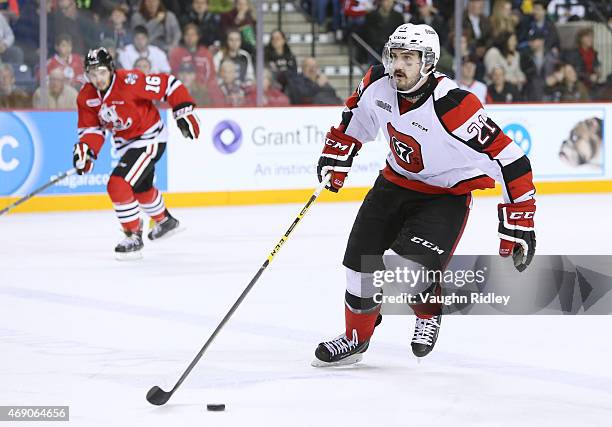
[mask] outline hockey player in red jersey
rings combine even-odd
[[[348,98],[340,124],[328,132],[318,166],[319,180],[331,173],[329,191],[339,191],[362,144],[374,140],[381,128],[390,148],[387,163],[363,202],[352,228],[343,261],[346,268],[345,331],[335,339],[320,343],[316,349],[314,366],[343,365],[358,362],[367,349],[375,327],[381,320],[379,299],[373,297],[381,291],[373,283],[373,271],[399,268],[440,270],[445,268],[463,232],[471,205],[471,190],[493,187],[495,179],[502,184],[504,202],[498,205],[500,249],[499,255],[512,256],[517,269],[522,272],[532,260],[536,243],[534,229],[535,199],[530,162],[519,147],[490,119],[475,94],[460,89],[445,75],[434,71],[440,55],[439,35],[428,25],[403,24],[391,35],[383,51],[383,64],[370,68],[353,95]],[[414,356],[423,357],[434,348],[441,322],[441,304],[411,304],[417,318],[411,345]],[[441,295],[440,283],[419,283],[414,293]],[[369,256],[374,262],[362,263],[362,256]]]
[[[112,58],[105,48],[91,49],[85,59],[85,71],[89,82],[82,87],[77,100],[78,110],[78,139],[73,152],[73,164],[79,174],[90,172],[104,142],[106,130],[111,132],[115,149],[121,157],[117,165],[112,172],[107,186],[107,190],[126,237],[114,249],[118,259],[140,258],[143,247],[141,209],[153,219],[155,224],[148,234],[150,241],[167,236],[178,228],[179,223],[166,209],[161,192],[153,185],[155,164],[164,153],[168,135],[167,130],[153,101],[167,101],[173,109],[173,115],[184,138],[197,139],[199,135],[199,123],[195,113],[195,104],[188,91],[174,75],[164,73],[147,75],[137,70],[115,70]]]

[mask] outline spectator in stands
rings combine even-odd
[[[242,48],[247,51],[252,55],[254,55],[255,41],[255,25],[256,27],[255,15],[250,0],[235,0],[235,7],[230,11],[221,15],[221,29],[223,34],[227,34],[230,29],[237,29],[240,33],[242,37]]]
[[[337,95],[333,87],[329,84],[327,76],[319,70],[319,67],[315,58],[309,57],[303,60],[301,66],[301,72],[289,80],[288,89],[289,96],[292,104],[305,105],[309,104],[322,105],[338,105],[343,102]]]
[[[24,91],[16,87],[15,82],[15,77],[13,67],[9,64],[0,64],[0,108],[6,109],[25,108],[32,108],[32,97]]]
[[[444,46],[448,36],[448,28],[447,23],[434,4],[432,0],[415,0],[416,9],[413,14],[410,22],[414,24],[426,24],[432,27],[438,34],[442,46]]]
[[[350,33],[362,26],[364,23],[366,14],[372,11],[373,5],[371,0],[344,0],[343,5],[343,14],[345,18],[345,29]]]
[[[236,64],[238,74],[237,79],[246,84],[251,84],[254,80],[254,70],[250,54],[241,48],[242,41],[241,34],[238,30],[230,30],[226,36],[225,42],[221,49],[214,55],[213,59],[217,72],[220,73],[220,67],[222,62],[229,60]]]
[[[124,13],[127,16],[131,15],[132,11],[138,7],[140,0],[93,0],[89,0],[92,5],[93,11],[103,20],[109,17],[112,13],[115,8],[120,8]]]
[[[72,37],[68,34],[59,34],[56,38],[55,47],[56,54],[47,61],[47,73],[49,73],[55,69],[60,69],[65,77],[67,82],[77,89],[81,87],[86,81],[84,73],[84,69],[83,58],[79,55],[72,52]]]
[[[471,56],[464,57],[462,62],[460,79],[455,80],[460,89],[466,90],[471,92],[478,97],[482,104],[486,103],[487,91],[487,86],[482,82],[475,79],[476,71],[476,63],[479,61],[475,55],[469,55]]]
[[[76,109],[76,102],[78,94],[77,90],[68,84],[61,70],[59,69],[55,69],[49,73],[47,91],[48,95],[48,109]],[[35,108],[46,108],[42,103],[42,96],[41,89],[39,86],[34,93],[33,98],[33,104]]]
[[[367,14],[365,18],[364,24],[360,32],[365,42],[377,53],[382,53],[384,45],[390,36],[396,28],[404,23],[404,18],[402,14],[393,10],[394,0],[381,0],[377,9]],[[379,62],[373,58],[369,58],[370,64]]]
[[[341,0],[312,0],[312,4],[314,5],[315,9],[317,23],[321,26],[325,24],[329,15],[327,11],[328,10],[328,6],[331,2],[331,25],[327,28],[336,35],[336,32],[340,31],[342,26],[342,9]],[[340,32],[336,36],[339,41],[342,37]]]
[[[226,59],[221,62],[218,75],[219,75],[219,86],[224,96],[224,104],[229,107],[244,106],[248,105],[248,101],[246,94],[245,87],[238,77],[237,68],[235,63],[228,59]]]
[[[57,0],[58,9],[52,14],[51,23],[52,33],[55,37],[60,34],[65,33],[69,34],[72,38],[73,42],[73,52],[82,56],[85,55],[90,48],[96,45],[99,41],[100,28],[94,21],[90,12],[86,10],[78,9],[75,0]]]
[[[29,1],[23,4],[20,8],[20,14],[18,19],[13,25],[13,30],[15,38],[15,45],[19,47],[24,54],[24,59],[25,63],[32,67],[38,63],[39,47],[39,31],[40,27],[39,10],[39,0],[34,1]],[[47,46],[52,47],[52,34],[49,30],[47,34],[48,40]],[[51,9],[51,2],[47,2],[49,13]]]
[[[490,18],[490,22],[492,30],[492,36],[495,38],[502,33],[514,33],[519,20],[512,10],[512,0],[495,0]]]
[[[142,71],[145,74],[151,74],[152,72],[152,65],[148,58],[144,57],[139,57],[134,63],[132,68],[138,70]]]
[[[555,67],[555,71],[548,77],[547,100],[554,102],[581,101],[586,101],[590,99],[587,87],[578,79],[578,76],[574,68],[571,64],[560,64]]]
[[[289,98],[278,88],[275,85],[271,71],[269,69],[265,69],[262,81],[263,89],[263,95],[262,106],[273,107],[289,106],[290,104]],[[248,95],[249,97],[249,104],[253,105],[257,105],[257,92],[255,87],[252,87]]]
[[[3,14],[0,14],[0,59],[4,62],[19,64],[23,64],[24,55],[22,50],[18,47],[14,45],[15,39],[13,31],[7,20]]]
[[[521,68],[526,77],[526,83],[523,89],[524,98],[528,101],[539,101],[543,100],[548,85],[547,80],[554,70],[557,60],[553,53],[545,50],[545,35],[540,29],[536,28],[531,30],[528,38],[529,47],[521,52],[521,58],[520,62]]]
[[[284,90],[290,77],[297,73],[297,64],[296,59],[289,46],[285,34],[281,31],[275,28],[270,35],[270,40],[264,51],[264,61],[266,65],[272,73],[273,77],[281,86]]]
[[[221,19],[219,14],[211,12],[209,9],[209,4],[208,0],[193,0],[191,6],[185,14],[181,16],[180,21],[183,29],[187,23],[193,23],[197,25],[200,35],[200,43],[208,47],[216,43],[219,43],[222,37],[220,33],[220,25]]]
[[[516,34],[508,32],[502,32],[496,38],[492,47],[488,49],[485,55],[484,60],[486,75],[490,76],[495,67],[502,67],[504,70],[505,80],[521,89],[525,83],[526,78],[520,67],[520,56],[516,48],[518,42]]]
[[[206,47],[199,44],[199,31],[196,23],[187,23],[183,29],[183,40],[182,44],[175,48],[170,53],[170,63],[173,73],[177,73],[182,64],[187,62],[192,63],[197,71],[198,83],[205,84],[216,79],[216,74],[212,55]]]
[[[150,43],[158,47],[167,52],[178,45],[181,38],[181,31],[178,20],[175,14],[167,9],[160,0],[142,0],[138,11],[132,15],[131,21],[131,25],[134,29],[138,26],[145,26],[148,31]]]
[[[0,3],[0,13],[10,22],[15,22],[18,18],[20,14],[20,3],[16,0],[2,0]]]
[[[191,62],[185,62],[180,65],[177,76],[185,86],[195,101],[197,106],[224,106],[224,95],[218,85],[216,79],[211,80],[203,83],[198,78],[194,64]]]
[[[133,37],[131,29],[127,25],[128,18],[124,7],[117,6],[111,12],[105,29],[100,33],[100,39],[109,39],[114,40],[115,48],[120,49],[124,48],[133,41]]]
[[[513,84],[506,81],[505,76],[505,71],[504,67],[498,65],[493,67],[489,74],[489,78],[491,82],[487,89],[487,103],[509,103],[516,102],[521,100],[520,93],[517,87]]]
[[[484,11],[484,0],[468,0],[466,11],[463,20],[463,29],[467,31],[468,39],[472,41],[476,50],[475,51],[479,59],[483,57],[487,47],[490,45],[493,32],[490,22]]]
[[[560,44],[558,33],[554,23],[547,18],[545,0],[533,0],[533,7],[531,16],[524,20],[519,36],[520,43],[524,44],[529,38],[529,32],[537,30],[544,35],[545,43],[545,50],[553,50],[553,54],[558,55]]]
[[[590,26],[578,31],[576,35],[576,48],[570,50],[564,53],[563,57],[566,62],[572,65],[575,70],[578,74],[580,80],[585,84],[587,88],[592,88],[599,81],[601,74],[601,68],[597,52],[593,47],[593,30]]]
[[[134,28],[134,38],[133,43],[127,46],[123,50],[119,51],[119,61],[122,67],[126,69],[130,69],[134,67],[135,61],[142,56],[148,58],[152,66],[152,73],[163,72],[170,72],[170,67],[166,53],[156,46],[150,45],[147,29],[143,26],[138,26]]]

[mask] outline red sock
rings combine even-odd
[[[353,330],[357,330],[358,340],[359,344],[366,341],[373,335],[376,320],[380,311],[380,306],[368,313],[355,313],[345,304],[345,318],[346,328],[345,333],[347,338],[352,339],[353,334]]]
[[[137,201],[136,201],[132,187],[123,178],[116,176],[111,176],[107,185],[107,191],[110,197],[117,216],[124,230],[132,232],[140,231],[140,209]]]

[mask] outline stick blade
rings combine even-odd
[[[168,401],[172,394],[163,390],[157,386],[153,386],[148,392],[146,396],[147,401],[152,404],[158,406],[164,405]]]

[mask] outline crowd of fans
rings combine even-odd
[[[573,49],[562,49],[556,26],[565,21],[592,19],[591,11],[578,0],[466,0],[460,56],[464,59],[460,76],[453,76],[454,0],[301,0],[302,11],[316,7],[315,19],[329,28],[337,39],[346,41],[350,32],[356,32],[377,52],[381,52],[388,37],[403,22],[428,23],[439,33],[442,47],[438,69],[454,78],[460,86],[474,92],[485,102],[548,101],[583,101],[610,98],[612,77],[602,76],[591,25],[586,25],[578,31]],[[254,106],[256,97],[254,60],[256,17],[250,0],[48,0],[48,60],[46,73],[49,108],[73,109],[78,90],[85,81],[83,59],[89,48],[103,46],[111,52],[118,68],[137,68],[147,73],[173,72],[185,83],[200,106]],[[39,0],[0,0],[0,108],[28,108],[41,106],[39,58]],[[337,104],[342,103],[314,58],[303,58],[300,69],[283,32],[274,29],[264,50],[264,105],[277,106],[292,104]],[[358,59],[365,64],[375,64],[378,59],[364,51]],[[605,12],[606,1],[594,0],[588,4],[602,5]]]
[[[453,67],[454,45],[454,0],[379,0],[376,4],[368,0],[344,0],[344,36],[352,31],[358,33],[376,52],[380,52],[387,38],[400,23],[429,24],[439,33],[441,44],[441,57],[437,70],[455,78],[459,86],[476,93],[483,102],[547,101],[551,102],[568,101],[609,100],[612,96],[612,76],[603,76],[597,52],[594,48],[593,26],[589,20],[609,20],[605,24],[612,25],[612,2],[602,0],[586,1],[573,0],[467,0],[462,24],[461,45],[462,68],[460,76],[454,76]],[[562,50],[557,26],[568,21],[582,22],[571,47]],[[364,63],[376,63],[377,59],[362,49],[357,59]],[[329,30],[337,30],[333,19]]]
[[[253,59],[255,52],[255,16],[250,0],[48,0],[48,60],[46,73],[49,108],[74,109],[78,90],[85,81],[83,58],[91,47],[105,46],[113,56],[117,68],[141,70],[146,73],[171,72],[178,76],[188,88],[199,106],[255,106],[256,95]],[[39,0],[12,0],[0,2],[0,108],[41,108],[41,98],[39,59]],[[284,36],[281,32],[281,44],[275,35],[266,50],[266,59],[271,69],[264,77],[264,105],[283,106],[291,103],[284,91],[297,74],[296,60],[289,49]]]

